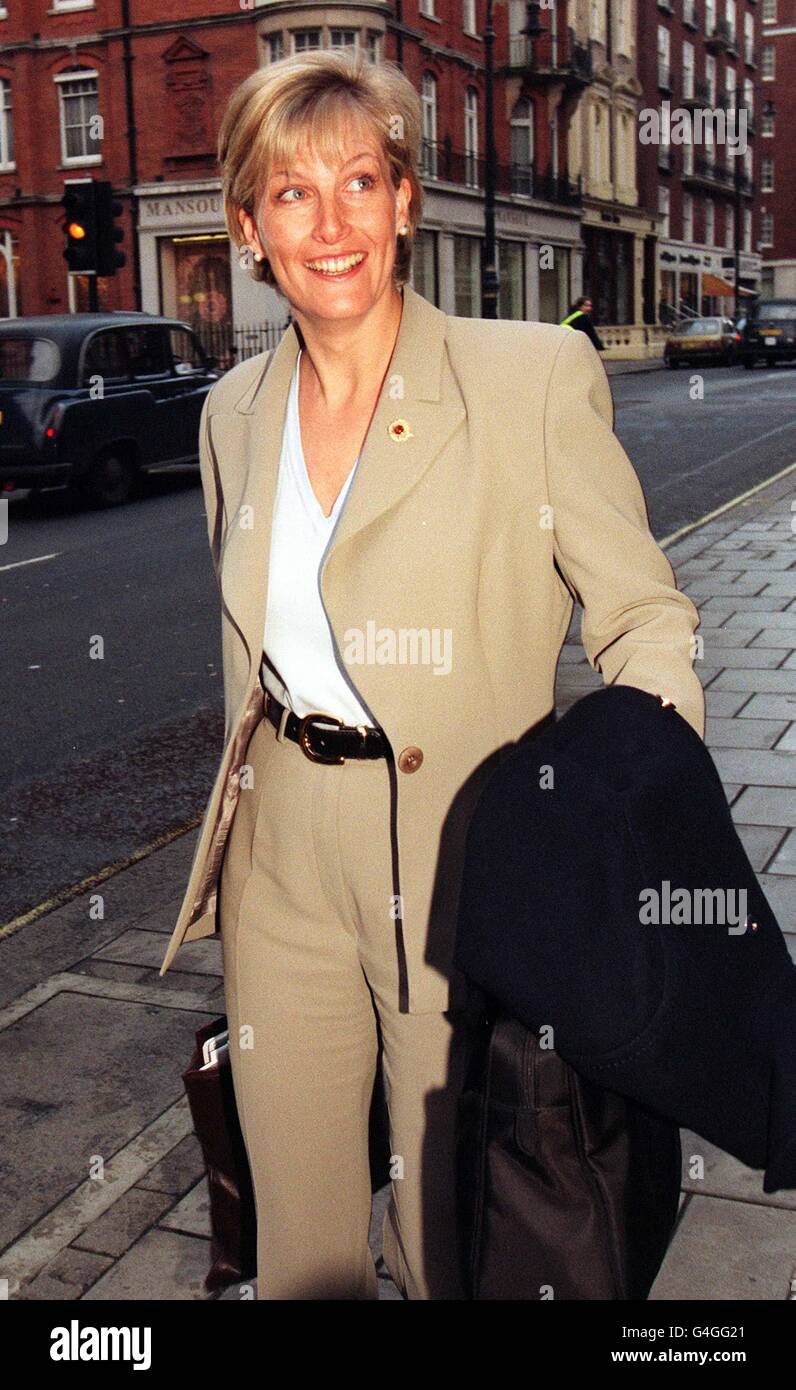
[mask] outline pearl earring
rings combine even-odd
[[[262,253],[252,249],[253,251],[253,256],[255,261],[258,262],[262,261],[263,257]]]
[[[407,235],[409,231],[409,227],[406,223],[400,230],[399,234],[403,236]]]

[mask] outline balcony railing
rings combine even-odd
[[[709,50],[717,52],[727,51],[735,48],[735,32],[733,28],[725,19],[715,21],[712,31],[705,37],[705,45]]]
[[[510,35],[509,40],[508,69],[528,71],[539,79],[564,80],[576,85],[587,84],[592,79],[592,63],[590,46],[576,43],[573,29],[569,28],[561,34],[553,34],[546,30],[535,38],[522,34]]]
[[[533,166],[514,163],[510,165],[497,164],[496,169],[496,192],[503,194],[527,197],[567,206],[578,205],[581,200],[581,181],[574,182],[563,176],[539,173]],[[481,191],[485,181],[485,158],[455,150],[448,141],[437,142],[423,141],[420,173],[423,177],[451,183]]]
[[[682,98],[683,105],[691,107],[707,107],[712,105],[710,87],[705,79],[698,79],[693,82],[691,92],[688,96],[684,91]]]
[[[690,183],[727,190],[734,190],[737,176],[740,190],[744,195],[751,196],[754,191],[754,182],[744,170],[736,172],[735,168],[720,164],[700,154],[695,158],[692,172],[683,170],[682,179],[684,183]]]

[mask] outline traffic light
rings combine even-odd
[[[114,197],[111,183],[103,181],[95,183],[96,193],[96,268],[98,276],[112,276],[126,264],[126,254],[116,248],[124,238],[124,229],[115,221],[124,211],[123,203]]]
[[[62,203],[65,215],[64,223],[65,241],[64,254],[70,273],[85,274],[95,273],[96,267],[97,241],[97,219],[96,190],[98,186],[92,178],[66,182]]]

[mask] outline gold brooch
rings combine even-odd
[[[409,437],[413,437],[413,433],[407,420],[402,419],[396,419],[388,427],[390,438],[397,442],[401,442]]]

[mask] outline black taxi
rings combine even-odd
[[[0,321],[0,491],[7,494],[19,488],[38,489],[67,485],[95,505],[114,506],[128,500],[143,472],[198,462],[198,426],[203,402],[218,373],[191,327],[177,320],[132,311],[29,317]]]
[[[745,323],[740,350],[740,356],[745,368],[752,369],[757,361],[770,366],[778,362],[791,362],[796,360],[796,299],[781,298],[758,302]]]

